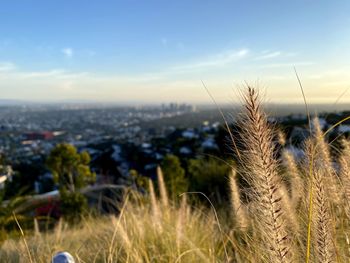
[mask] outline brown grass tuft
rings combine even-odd
[[[292,243],[287,231],[287,226],[284,220],[285,212],[285,208],[282,203],[281,186],[280,178],[278,174],[278,164],[275,158],[272,127],[271,129],[266,117],[261,108],[258,92],[253,88],[249,87],[244,97],[245,104],[244,107],[245,111],[240,121],[241,126],[243,130],[242,135],[244,148],[242,155],[244,158],[245,177],[252,187],[251,197],[256,201],[256,207],[259,218],[260,231],[267,253],[267,260],[271,262],[289,262],[293,258]]]

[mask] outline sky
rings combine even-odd
[[[350,1],[283,1],[247,1],[168,0],[156,1],[127,0],[123,1],[49,0],[14,0],[2,2],[0,8],[0,99],[39,101],[83,101],[129,103],[160,103],[165,102],[212,103],[211,99],[203,86],[203,82],[218,103],[228,103],[237,101],[241,90],[246,83],[260,87],[269,102],[284,103],[302,103],[302,98],[293,67],[298,71],[309,103],[333,103],[342,93],[341,102],[350,102],[350,92],[346,92],[350,85]]]

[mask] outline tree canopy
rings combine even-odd
[[[181,166],[181,165],[180,161],[178,157],[174,155],[166,155],[163,160],[161,164],[161,166],[164,176],[164,180],[169,193],[174,201],[175,197],[182,193],[187,191],[188,189],[189,184],[187,179],[185,176],[185,171]]]
[[[72,145],[64,143],[56,146],[51,152],[47,160],[47,165],[53,175],[55,182],[59,184],[61,207],[61,211],[67,220],[73,222],[79,219],[80,215],[84,213],[87,209],[87,199],[78,190],[82,188],[86,186],[86,185],[95,181],[96,175],[92,173],[89,166],[90,160],[90,155],[86,152],[78,153],[77,149]]]
[[[227,177],[230,170],[230,166],[218,160],[211,158],[202,158],[198,159],[191,159],[189,162],[188,169],[189,175],[191,179],[191,190],[198,191],[202,192],[209,196],[214,197],[218,197],[221,195],[225,196],[227,191],[226,187],[227,181]]]
[[[78,153],[77,149],[72,145],[64,143],[56,146],[51,152],[47,160],[47,166],[51,171],[53,175],[55,182],[59,184],[60,190],[67,190],[73,192],[86,186],[86,185],[95,181],[96,175],[91,172],[89,165],[90,161],[90,157],[88,153],[84,152]]]

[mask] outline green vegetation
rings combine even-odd
[[[212,157],[206,157],[208,158],[194,159],[190,160],[188,165],[189,175],[191,179],[191,190],[205,193],[211,200],[215,200],[219,201],[223,197],[227,196],[228,189],[227,184],[227,178],[230,170],[230,166],[223,161],[215,159]]]
[[[188,189],[188,181],[186,177],[185,176],[185,171],[181,166],[181,165],[180,161],[178,157],[173,155],[166,155],[161,165],[163,173],[164,173],[164,178],[166,187],[168,190],[171,198],[174,200],[181,194],[187,191]]]
[[[69,144],[58,144],[51,152],[47,160],[47,165],[51,171],[54,177],[54,181],[59,185],[61,208],[63,215],[70,221],[78,218],[87,208],[87,203],[86,198],[78,191],[87,185],[94,182],[96,175],[89,169],[90,157],[87,152],[78,153],[76,148]]]
[[[90,155],[86,152],[78,153],[76,148],[72,145],[68,144],[59,144],[52,150],[49,157],[48,156],[47,164],[52,173],[54,177],[55,182],[59,184],[59,189],[67,191],[74,192],[84,187],[88,184],[94,182],[95,178],[95,174],[90,171],[89,165],[90,161]]]
[[[0,210],[0,246],[5,240],[11,236],[18,236],[17,230],[18,228],[16,220],[22,225],[27,227],[31,225],[29,221],[30,221],[29,217],[25,216],[21,214],[15,214],[17,208],[26,200],[22,197],[18,196],[4,202],[3,197],[5,192],[1,191],[0,194],[0,205],[1,203]]]

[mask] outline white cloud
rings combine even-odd
[[[302,61],[298,62],[290,62],[280,63],[276,63],[266,64],[259,67],[261,68],[276,68],[291,67],[306,66],[310,66],[315,64],[314,62],[308,61]]]
[[[0,89],[2,93],[2,97],[41,100],[80,99],[87,99],[104,101],[138,101],[142,102],[169,101],[210,101],[200,82],[200,78],[191,74],[180,76],[178,71],[170,69],[164,71],[125,75],[111,74],[97,74],[82,72],[71,72],[66,69],[54,69],[43,71],[21,71],[16,69],[0,74]],[[294,98],[298,98],[298,88],[294,93],[295,83],[292,66],[302,66],[313,65],[307,61],[299,61],[292,63],[268,64],[264,66],[271,69],[264,73],[263,79],[267,80],[272,101],[280,102],[280,98],[287,97],[286,101],[291,102]],[[241,83],[245,80],[255,80],[261,70],[255,65],[242,70],[243,65],[239,65],[243,73],[239,72],[233,76],[229,72],[218,75],[204,75],[205,82],[210,87],[215,87],[215,96],[219,102],[227,102],[232,82]],[[327,77],[318,81],[308,79],[307,75],[318,71],[312,67],[307,69],[308,74],[303,77],[307,85],[321,87],[309,92],[316,94],[321,91],[326,95],[330,87],[341,90],[346,87],[348,67],[327,72],[319,70],[320,75],[337,75],[332,78]],[[212,57],[226,65],[227,61],[223,53]],[[248,54],[241,50],[234,53],[240,58],[244,58]],[[236,56],[234,60],[227,52],[225,56],[232,59],[228,61],[236,61]],[[275,67],[286,67],[281,70],[276,71]],[[337,77],[344,71],[344,78]],[[337,83],[337,79],[342,80]],[[245,62],[250,63],[251,60]]]
[[[64,48],[60,51],[64,54],[65,57],[70,58],[73,56],[74,52],[72,48]]]
[[[257,60],[261,60],[273,58],[280,56],[283,53],[279,51],[274,51],[276,52],[262,52],[265,53],[261,56],[259,56],[255,59]]]
[[[10,62],[0,62],[0,72],[6,72],[14,70],[16,67],[14,63]]]
[[[60,75],[64,73],[64,70],[58,69],[52,69],[54,70],[42,71],[38,71],[24,72],[20,72],[18,73],[20,77],[25,78],[34,78],[51,77]]]
[[[79,72],[75,73],[73,72],[69,72],[63,69],[51,69],[53,70],[42,71],[38,71],[20,72],[16,72],[16,76],[20,77],[21,78],[40,79],[44,79],[48,77],[57,79],[58,80],[63,80],[76,79],[89,76],[89,72]]]
[[[279,57],[293,57],[297,55],[297,53],[295,52],[287,52],[279,51],[265,50],[260,53],[262,55],[257,55],[255,58],[255,60],[264,60],[271,59]]]
[[[55,68],[39,70],[27,70],[17,67],[11,62],[0,62],[0,89],[4,96],[11,97],[50,99],[75,98],[105,100],[147,100],[152,101],[164,99],[169,101],[175,98],[179,100],[207,100],[206,93],[202,92],[201,78],[216,90],[217,94],[225,100],[229,91],[232,82],[240,83],[246,80],[254,80],[262,74],[271,86],[276,98],[283,95],[279,87],[294,87],[295,81],[293,73],[293,66],[296,66],[298,70],[306,72],[304,77],[305,81],[312,81],[311,78],[321,78],[313,83],[326,83],[330,86],[337,87],[344,83],[336,83],[336,77],[346,83],[348,68],[344,68],[330,71],[315,69],[314,66],[306,68],[311,65],[320,66],[307,59],[298,59],[289,58],[289,53],[277,50],[268,50],[261,52],[242,48],[225,50],[217,53],[207,54],[201,57],[193,57],[188,60],[152,71],[145,70],[141,73],[130,72],[129,74],[105,73],[72,72],[67,68]],[[67,48],[69,56],[89,55],[88,49],[83,50]],[[168,47],[178,48],[178,42],[168,42],[165,38]],[[260,55],[261,61],[256,60]],[[326,91],[327,86],[321,87]]]
[[[245,57],[249,54],[249,50],[245,48],[238,50],[230,50],[219,53],[208,57],[208,58],[200,60],[196,62],[173,67],[173,70],[184,71],[188,71],[202,69],[207,68],[224,66],[239,60]]]

